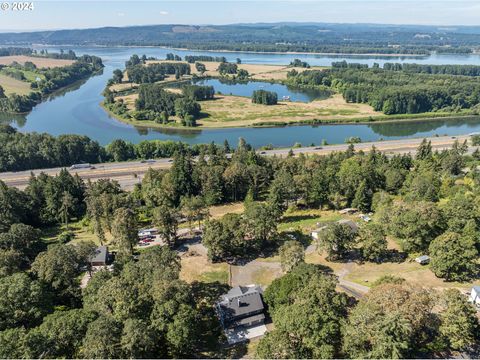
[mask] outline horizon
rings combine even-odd
[[[442,1],[424,0],[419,3],[411,0],[372,0],[358,1],[348,0],[332,1],[322,0],[280,1],[264,0],[255,2],[255,12],[251,11],[252,1],[247,0],[235,1],[231,0],[221,1],[148,1],[132,2],[115,0],[107,1],[88,0],[84,1],[63,1],[59,7],[59,1],[42,0],[33,2],[34,11],[0,11],[1,32],[21,32],[92,29],[104,27],[121,27],[167,25],[173,24],[184,25],[224,25],[268,23],[362,24],[408,26],[480,26],[480,2],[471,0],[451,1]]]

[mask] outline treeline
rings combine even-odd
[[[480,76],[480,66],[476,65],[427,65],[411,63],[385,63],[383,67],[384,70],[395,71],[402,71],[414,73],[439,74],[453,75],[468,76],[474,76],[472,77]]]
[[[49,68],[41,71],[41,74],[46,78],[36,82],[32,82],[32,89],[41,91],[42,95],[47,95],[63,87],[70,85],[79,80],[87,78],[102,70],[104,66],[100,57],[84,55],[77,59],[77,61],[71,65],[60,67]]]
[[[184,58],[186,62],[190,63],[201,62],[199,61],[208,62],[222,62],[220,63],[227,62],[227,61],[226,57],[222,56],[220,57],[216,56],[196,55],[186,55]]]
[[[167,75],[175,75],[177,79],[184,75],[190,75],[190,65],[183,63],[174,63],[176,62],[168,63],[154,63],[145,65],[147,58],[144,54],[141,58],[134,54],[126,63],[126,70],[129,82],[132,82],[140,84],[147,83],[152,83],[164,80]]]
[[[321,71],[313,70],[307,70],[299,73],[292,70],[287,75],[287,84],[299,86],[327,87],[342,94],[346,101],[358,103],[368,103],[377,111],[381,111],[386,114],[410,114],[441,111],[448,112],[458,112],[464,110],[475,110],[480,102],[480,86],[474,74],[479,70],[473,67],[459,65],[445,66],[404,65],[400,66],[390,65],[383,69],[377,65],[371,68],[361,64],[348,64],[344,62],[338,62],[333,68]],[[459,74],[470,74],[466,77]]]
[[[190,85],[186,85],[182,87],[182,89],[183,95],[191,98],[197,101],[209,100],[213,99],[215,94],[215,90],[213,86]]]
[[[50,53],[45,49],[39,50],[23,47],[2,47],[0,50],[0,56],[11,56],[20,55],[31,56],[46,57],[55,59],[59,59],[76,60],[77,56],[73,50],[69,50],[66,52],[62,49],[60,49],[60,52]]]
[[[276,105],[278,100],[278,96],[276,92],[274,92],[263,90],[255,90],[252,94],[252,103],[266,105]]]
[[[101,162],[159,158],[172,157],[177,151],[188,149],[194,156],[209,145],[200,144],[188,145],[180,142],[153,140],[146,140],[136,144],[129,143],[122,140],[116,140],[105,147],[100,146],[97,142],[92,140],[85,136],[73,135],[63,135],[56,137],[48,134],[30,133],[20,133],[10,126],[2,125],[0,129],[0,141],[2,145],[0,149],[0,171],[17,171],[57,167],[68,167],[74,164],[87,163],[95,164]]]
[[[27,61],[24,65],[14,64],[15,69],[33,71],[44,77],[38,81],[31,81],[32,92],[27,95],[22,95],[12,94],[7,97],[2,88],[0,92],[0,112],[15,113],[25,113],[31,111],[34,106],[41,102],[43,97],[61,88],[72,84],[75,82],[89,77],[103,69],[103,64],[101,58],[94,56],[84,55],[78,59],[73,64],[62,67],[37,69],[33,63]],[[9,75],[23,81],[25,81],[22,71],[14,72],[10,71]]]

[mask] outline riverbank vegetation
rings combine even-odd
[[[202,221],[205,225],[202,243],[217,266],[207,263],[212,271],[224,274],[224,262],[242,264],[248,260],[280,254],[284,275],[269,284],[264,297],[275,327],[257,344],[257,356],[263,358],[431,357],[476,350],[479,340],[479,324],[473,307],[459,291],[412,286],[401,278],[402,274],[377,279],[367,294],[357,301],[337,289],[338,280],[331,268],[306,263],[305,248],[311,244],[338,264],[387,264],[400,266],[419,254],[429,254],[432,260],[431,271],[448,285],[454,279],[466,287],[479,280],[478,250],[480,246],[479,179],[480,154],[466,155],[467,144],[456,143],[452,149],[434,153],[427,140],[422,143],[414,156],[408,154],[389,157],[373,149],[367,153],[356,151],[354,147],[327,156],[265,157],[258,154],[241,139],[233,152],[226,146],[204,146],[197,161],[188,148],[178,148],[170,170],[149,170],[133,192],[124,192],[115,181],[85,182],[64,170],[54,177],[43,174],[32,177],[24,192],[0,183],[0,258],[0,315],[0,357],[132,358],[225,357],[219,323],[213,311],[213,304],[229,287],[206,276],[204,281],[184,282],[180,277],[182,262],[178,255],[179,245],[188,245],[176,234],[180,222]],[[326,229],[315,243],[298,228],[281,232],[278,225],[295,209],[333,210],[354,206],[364,213],[374,211],[369,224],[360,224],[357,236],[348,225],[325,223]],[[71,221],[80,222],[93,233],[98,243],[107,244],[115,253],[114,271],[96,271],[84,288],[80,289],[80,279],[91,271],[89,260],[95,248],[94,243],[74,241],[68,228]],[[153,223],[167,244],[140,251],[135,246],[138,241],[137,228]],[[244,213],[226,215],[217,219],[207,219],[207,206],[244,201]],[[52,226],[68,231],[56,235],[47,247],[41,233]],[[387,239],[398,244],[398,252],[387,249]]]
[[[72,51],[66,54],[62,52],[57,56],[50,54],[35,55],[31,54],[27,57],[20,58],[13,56],[16,60],[11,60],[12,56],[0,57],[0,61],[5,60],[4,65],[0,65],[0,106],[0,112],[15,113],[25,113],[29,111],[44,98],[55,91],[68,86],[78,81],[89,77],[103,69],[103,65],[100,58],[94,56],[84,55],[78,58]],[[16,53],[12,49],[9,53]],[[69,65],[63,65],[65,61]]]

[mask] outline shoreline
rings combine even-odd
[[[213,50],[197,49],[181,48],[156,45],[101,45],[97,44],[85,45],[63,44],[62,45],[54,44],[31,44],[32,48],[37,47],[67,47],[86,48],[90,47],[97,48],[152,48],[169,49],[179,51],[183,51],[221,53],[234,53],[257,54],[268,54],[273,55],[277,54],[282,55],[310,55],[333,56],[346,56],[357,57],[362,56],[377,57],[402,57],[423,58],[431,56],[433,54],[403,54],[381,53],[339,53],[317,52],[281,51],[251,51],[243,50],[245,51],[229,50]],[[440,54],[443,55],[452,55],[450,54]]]
[[[296,126],[328,126],[351,125],[386,124],[387,123],[402,123],[424,121],[435,121],[457,119],[467,119],[476,117],[479,115],[467,114],[447,114],[436,116],[427,113],[423,118],[419,113],[416,117],[405,115],[405,117],[400,116],[389,119],[384,118],[385,115],[365,119],[359,118],[346,118],[341,120],[335,119],[329,119],[306,121],[296,121],[286,122],[280,126],[279,122],[268,125],[267,123],[257,124],[253,123],[246,126],[228,126],[228,125],[216,127],[206,127],[198,126],[194,127],[172,126],[154,123],[142,124],[142,121],[125,119],[106,108],[102,101],[99,105],[114,120],[124,124],[130,125],[136,128],[159,130],[174,130],[184,132],[197,132],[214,130],[229,129],[267,128],[280,128]]]

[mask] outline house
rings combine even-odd
[[[347,219],[342,219],[336,222],[338,223],[336,224],[347,225],[351,228],[354,233],[358,233],[358,226],[354,221]],[[311,232],[311,237],[315,240],[319,240],[320,234],[323,231],[327,228],[327,226],[323,226],[321,227],[316,229]]]
[[[473,303],[474,305],[479,306],[480,306],[480,286],[473,286],[469,297],[469,301]]]
[[[427,255],[423,255],[418,257],[414,260],[418,263],[422,265],[425,265],[429,263],[430,261],[430,257]]]
[[[260,286],[254,285],[238,286],[233,288],[226,294],[221,296],[220,300],[215,305],[216,311],[226,335],[229,343],[232,344],[263,335],[267,331],[264,322],[265,318],[264,311],[264,304],[262,298],[263,291]]]
[[[96,249],[94,255],[90,258],[90,262],[91,266],[106,266],[108,262],[109,258],[109,254],[108,249],[106,246],[101,246]]]
[[[349,226],[354,233],[357,233],[359,228],[358,229],[358,225],[353,221],[348,219],[342,219],[336,222],[341,225],[345,225]]]

